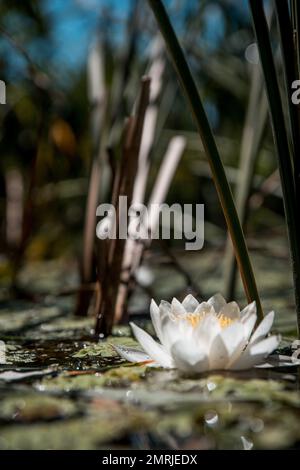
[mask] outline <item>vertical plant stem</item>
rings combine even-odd
[[[44,111],[41,112],[40,121],[38,127],[37,139],[30,167],[29,183],[24,203],[23,212],[21,231],[21,235],[18,246],[14,251],[12,265],[12,291],[18,291],[17,278],[18,273],[23,261],[25,251],[32,232],[32,228],[35,216],[34,209],[35,207],[34,190],[36,186],[37,172],[37,164],[41,150],[41,146],[46,128],[46,119]]]
[[[15,250],[20,245],[22,234],[23,215],[24,209],[23,201],[24,191],[24,180],[21,171],[16,168],[8,169],[5,174],[6,200],[6,244],[10,250]]]
[[[154,39],[150,54],[151,58],[150,66],[147,75],[151,80],[149,103],[146,111],[138,161],[138,169],[134,184],[132,200],[133,205],[143,204],[144,202],[150,167],[150,157],[153,149],[156,136],[157,123],[159,112],[158,104],[157,100],[161,93],[162,85],[162,80],[165,67],[165,59],[162,53],[164,49],[164,45],[160,36]],[[137,240],[127,239],[125,249],[121,277],[116,305],[115,318],[117,324],[125,314],[129,297],[131,292],[130,285],[133,286],[132,277],[132,266],[138,258],[141,244]],[[140,263],[140,259],[138,263],[137,268]]]
[[[95,280],[95,258],[94,254],[95,238],[96,216],[96,210],[99,200],[99,195],[100,183],[103,171],[104,163],[104,134],[103,130],[106,105],[106,92],[103,48],[101,43],[97,43],[91,51],[88,61],[88,88],[89,100],[91,107],[91,118],[92,154],[92,161],[89,182],[88,195],[86,204],[84,230],[83,231],[83,244],[80,270],[81,280],[81,287],[78,294],[75,311],[75,316],[87,316],[88,310],[93,293],[85,287]]]
[[[232,194],[218,150],[198,91],[185,57],[161,0],[148,0],[165,41],[180,83],[188,101],[190,106],[209,161],[214,181],[232,241],[247,298],[249,302],[255,300],[257,304],[258,316],[261,320],[263,314],[254,275],[242,229],[234,203]]]
[[[300,38],[299,34],[300,22],[300,6],[298,2],[298,0],[291,0],[291,14],[292,18],[293,36],[294,45],[295,61],[296,66],[298,70],[298,75],[299,77],[300,65]]]
[[[293,33],[293,29],[290,17],[288,5],[287,1],[275,0],[275,8],[279,31],[285,81],[285,87],[287,100],[289,124],[292,138],[292,150],[294,170],[294,175],[296,191],[296,196],[299,201],[300,194],[300,143],[300,114],[299,107],[294,105],[291,99],[292,83],[297,78],[297,70],[294,51]]]
[[[268,109],[268,105],[266,97],[264,93],[262,95],[263,81],[260,66],[256,65],[252,68],[251,85],[248,107],[245,120],[240,151],[239,166],[239,171],[235,193],[236,199],[236,205],[239,217],[243,227],[245,228],[247,217],[248,201],[253,181],[255,166],[266,126]],[[228,240],[226,248],[224,268],[225,288],[225,294],[228,299],[234,298],[235,294],[237,266],[230,240]]]
[[[298,322],[298,329],[300,325],[300,285],[299,281],[300,267],[300,257],[299,242],[300,238],[299,223],[297,219],[297,205],[293,173],[292,162],[282,106],[280,93],[272,51],[267,22],[264,11],[262,0],[249,0],[253,20],[254,28],[262,65],[269,105],[274,139],[278,159],[287,225],[292,263],[293,271],[295,296]]]
[[[150,77],[143,77],[141,83],[141,94],[136,108],[135,115],[130,117],[126,125],[125,140],[123,147],[120,175],[120,180],[117,193],[118,197],[123,196],[127,196],[127,204],[130,205],[132,200],[135,179],[138,166],[138,159],[140,148],[146,110],[149,102],[150,86]],[[108,336],[111,332],[114,321],[116,304],[119,285],[121,278],[121,274],[126,240],[122,238],[116,238],[118,239],[109,241],[113,243],[113,251],[104,281],[101,287],[102,291],[102,297],[97,314],[95,332],[98,335]],[[119,216],[122,210],[118,201],[116,204],[116,234],[119,230]]]

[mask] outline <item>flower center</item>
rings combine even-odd
[[[234,320],[228,317],[227,317],[223,314],[219,315],[218,314],[217,318],[221,327],[222,328],[226,328],[231,325],[234,321]]]
[[[187,313],[186,317],[185,318],[191,325],[194,329],[200,322],[202,322],[206,315],[206,313],[201,312],[203,313]],[[222,329],[226,328],[231,325],[234,321],[234,320],[228,317],[223,314],[217,314],[216,317],[218,321],[220,326]]]

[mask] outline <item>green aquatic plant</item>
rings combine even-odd
[[[277,74],[272,51],[270,35],[262,1],[258,0],[249,0],[252,15],[255,34],[260,56],[268,99],[275,146],[277,154],[283,197],[294,279],[294,288],[299,329],[300,325],[300,284],[299,280],[300,266],[300,251],[299,247],[300,229],[298,218],[299,178],[299,156],[298,152],[299,146],[299,131],[295,130],[299,128],[298,115],[290,103],[291,99],[289,95],[285,97],[288,101],[288,123],[286,123]],[[283,7],[286,2],[275,2],[281,42],[286,90],[289,94],[292,75],[297,72],[293,65],[294,61],[292,52],[294,48],[291,36],[292,34],[288,8]],[[292,136],[289,140],[289,131]]]
[[[169,18],[161,0],[147,0],[156,18],[160,30],[163,36],[171,59],[179,80],[181,86],[187,99],[197,126],[211,169],[214,182],[230,234],[242,279],[246,295],[249,302],[256,300],[257,305],[258,318],[262,319],[263,315],[259,296],[253,271],[242,228],[239,219],[231,191],[215,140],[200,97],[199,93],[190,69]]]

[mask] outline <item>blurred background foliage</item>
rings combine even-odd
[[[0,7],[0,78],[7,83],[7,104],[0,107],[1,174],[0,178],[1,246],[3,275],[11,274],[10,261],[24,264],[29,260],[38,260],[62,257],[76,258],[80,257],[85,206],[92,151],[90,117],[91,109],[88,98],[87,83],[87,59],[91,47],[98,38],[104,47],[106,87],[111,90],[105,118],[112,123],[115,100],[114,93],[118,86],[124,65],[124,56],[131,45],[130,67],[123,85],[123,97],[117,110],[119,118],[124,119],[131,111],[135,100],[138,81],[145,72],[150,43],[157,31],[154,21],[146,2],[102,0],[27,0],[22,2],[2,0]],[[246,1],[224,0],[207,0],[197,1],[171,0],[165,2],[194,73],[218,144],[228,177],[234,191],[239,177],[240,152],[253,71],[259,67],[250,14]],[[179,90],[172,68],[168,63],[164,75],[159,119],[166,117],[152,156],[154,164],[151,171],[149,188],[154,178],[156,166],[164,152],[171,135],[179,134],[187,137],[187,147],[169,192],[167,202],[204,203],[206,227],[205,250],[213,245],[222,251],[226,244],[225,225],[202,147],[197,135],[188,109]],[[250,193],[247,229],[250,249],[272,251],[285,258],[288,271],[287,249],[282,202],[270,128],[267,124],[259,149]],[[7,194],[12,175],[13,183],[19,187],[24,205],[23,234],[16,234],[16,240],[10,240],[7,230]],[[280,240],[274,248],[265,240]],[[22,248],[17,237],[24,239]],[[184,247],[177,243],[179,249]]]

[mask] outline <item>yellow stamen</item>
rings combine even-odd
[[[223,314],[222,314],[217,317],[221,328],[225,328],[231,325],[234,321],[234,320],[228,317],[227,317]]]
[[[194,328],[204,319],[205,315],[206,314],[198,314],[188,313],[185,318],[191,325]]]
[[[207,313],[188,313],[185,317],[185,318],[191,325],[194,329],[205,317]],[[224,314],[220,314],[216,316],[216,317],[222,329],[227,327],[231,325],[234,321],[234,320],[228,317],[227,318]]]

